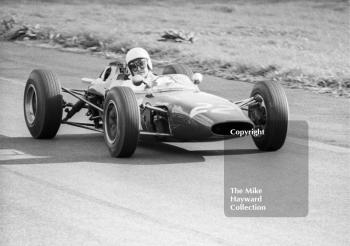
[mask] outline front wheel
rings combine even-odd
[[[26,83],[24,94],[24,115],[26,124],[32,136],[39,139],[47,139],[55,137],[60,126],[62,117],[62,109],[63,99],[61,93],[61,87],[57,78],[53,72],[46,70],[37,69],[32,71]]]
[[[130,157],[134,152],[137,145],[139,134],[139,123],[140,114],[135,94],[129,87],[112,87],[107,93],[104,105],[104,115],[103,120],[104,132],[104,136],[106,144],[112,157]]]
[[[254,124],[256,129],[260,129],[263,133],[252,137],[256,145],[260,150],[267,151],[274,151],[280,149],[283,145],[286,139],[288,124],[288,113],[289,111],[287,99],[284,91],[281,85],[276,82],[270,81],[264,81],[256,83],[251,93],[251,97],[255,98],[257,102],[255,105],[249,106],[248,111],[248,115]]]

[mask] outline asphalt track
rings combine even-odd
[[[307,120],[310,126],[309,157],[309,207],[307,216],[274,218],[226,217],[224,213],[224,154],[222,142],[200,143],[159,143],[146,140],[141,141],[132,159],[110,159],[102,135],[64,125],[54,140],[42,141],[31,139],[24,122],[22,105],[24,85],[30,71],[38,67],[50,68],[57,73],[63,85],[67,87],[85,88],[78,78],[85,77],[95,77],[107,62],[101,58],[0,42],[0,245],[295,245],[349,245],[349,191],[350,175],[348,163],[349,150],[347,146],[346,124],[337,124],[330,120],[322,122],[315,116],[304,117],[319,103],[320,112],[343,100],[301,91],[286,89],[290,105],[291,120]],[[249,138],[236,140],[226,153],[247,166],[254,162],[268,163],[275,157],[283,161],[280,167],[266,165],[263,172],[276,172],[276,168],[297,168],[300,148],[308,148],[297,127],[291,127],[285,147],[276,153],[259,153]],[[238,99],[248,96],[252,84],[228,81],[207,76],[200,89],[229,98]],[[320,136],[317,131],[334,126],[333,130]],[[334,109],[333,118],[341,117],[341,109]],[[301,100],[308,101],[300,108]],[[327,106],[320,104],[327,99]]]

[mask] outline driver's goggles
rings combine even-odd
[[[143,70],[146,68],[147,64],[147,59],[139,59],[129,62],[128,66],[131,71],[134,72],[138,71],[139,67],[142,71]]]

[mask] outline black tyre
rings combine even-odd
[[[193,74],[192,70],[187,66],[186,65],[178,64],[172,64],[164,67],[162,74],[164,75],[169,74],[182,74],[187,75],[192,81]]]
[[[251,97],[254,97],[260,102],[256,105],[249,106],[248,113],[249,117],[258,129],[264,130],[264,133],[253,138],[256,145],[260,150],[267,151],[274,151],[280,149],[283,145],[286,138],[288,126],[288,117],[289,111],[287,99],[284,91],[281,85],[274,81],[268,82],[264,81],[262,82],[258,82],[254,87],[251,93]]]
[[[26,124],[32,136],[38,139],[49,139],[55,137],[60,126],[62,117],[62,109],[63,99],[61,93],[61,88],[60,83],[54,73],[48,70],[37,69],[32,71],[26,83],[24,94],[24,115]]]
[[[139,134],[139,128],[140,116],[139,109],[134,92],[129,87],[114,87],[107,92],[104,107],[104,117],[103,121],[105,141],[112,157],[130,157],[134,152],[137,145]]]

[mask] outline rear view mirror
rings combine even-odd
[[[203,75],[200,73],[194,73],[192,77],[193,83],[197,85],[201,83],[203,79]]]
[[[88,84],[92,84],[94,81],[94,79],[88,78],[81,78],[81,81],[84,83]]]

